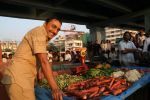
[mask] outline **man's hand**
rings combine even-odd
[[[61,90],[59,89],[54,89],[56,90],[52,90],[52,92],[53,100],[63,100],[62,96],[63,94]]]
[[[62,97],[62,93],[57,85],[55,80],[53,74],[51,66],[52,65],[48,62],[47,55],[46,53],[37,53],[36,55],[38,58],[41,64],[42,68],[43,69],[41,69],[44,75],[47,80],[50,87],[52,91],[53,100],[63,100]]]

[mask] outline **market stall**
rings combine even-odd
[[[123,100],[130,96],[138,90],[143,87],[149,83],[150,83],[150,72],[149,74],[150,69],[145,67],[139,67],[129,66],[127,67],[119,67],[119,69],[124,70],[135,70],[135,69],[140,72],[143,73],[138,79],[133,82],[132,83],[132,84],[128,86],[128,88],[124,90],[117,94],[116,94],[112,92],[110,94],[103,96],[105,95],[102,95],[96,96],[92,98],[87,98],[90,100],[98,99],[105,100]],[[37,100],[50,100],[48,99],[52,98],[50,94],[50,90],[48,88],[42,87],[38,85],[35,88],[35,92]],[[69,96],[67,95],[62,98],[65,100],[76,100],[79,98],[75,96]],[[112,69],[117,70],[118,70],[118,67],[114,67],[113,65]],[[82,90],[80,93],[81,95]]]

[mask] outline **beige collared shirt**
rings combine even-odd
[[[28,32],[24,37],[22,41],[19,45],[16,52],[15,53],[14,57],[11,64],[10,65],[5,71],[4,78],[2,79],[2,83],[5,84],[18,83],[21,87],[26,88],[33,88],[34,82],[35,77],[37,73],[37,62],[38,62],[35,56],[36,53],[47,53],[46,49],[47,43],[48,42],[47,39],[48,39],[46,29],[45,31],[44,24],[43,26],[37,27]]]

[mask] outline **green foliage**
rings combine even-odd
[[[103,76],[105,74],[99,69],[92,68],[88,70],[84,76],[83,74],[83,77],[88,79],[89,78],[93,78],[97,76]]]
[[[12,50],[8,48],[7,48],[2,51],[6,52],[12,52]]]
[[[64,88],[71,84],[76,82],[81,81],[83,80],[81,76],[73,75],[65,74],[61,74],[63,75],[58,75],[55,80],[56,80],[57,83],[60,89],[63,89],[61,90],[66,89]],[[40,87],[49,88],[49,87],[48,83],[46,79],[42,79],[39,83]]]
[[[61,89],[63,90],[64,88],[73,83],[75,83],[79,81],[82,81],[83,80],[81,76],[73,75],[65,74],[61,74],[63,75],[59,75],[56,77],[56,81],[58,85],[60,88]]]
[[[16,54],[14,53],[16,52],[12,51],[12,55]]]
[[[54,45],[56,44],[52,43],[49,43],[47,47],[48,52],[49,51],[58,52],[59,50],[59,48]]]
[[[87,73],[83,75],[83,78],[87,79],[96,77],[97,76],[110,76],[112,72],[113,74],[114,70],[110,68],[108,69],[100,69],[92,68],[90,69],[86,72]]]

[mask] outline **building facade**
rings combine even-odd
[[[74,50],[78,50],[78,49],[83,47],[83,43],[82,38],[83,33],[74,32],[77,34],[69,34],[61,36],[57,36],[59,37],[54,40],[54,44],[61,49],[61,50],[63,53],[62,48],[65,48],[63,49],[64,51],[64,52],[68,50],[70,51]]]
[[[4,49],[9,49],[13,51],[16,51],[17,47],[17,41],[0,41],[2,51],[6,50]]]
[[[124,33],[124,32],[128,31],[132,33],[132,35],[134,35],[138,33],[138,31],[136,30],[125,29],[119,28],[106,27],[105,30],[106,35],[106,39],[104,40],[110,40],[112,44],[113,43],[116,43],[117,39],[122,38]]]

